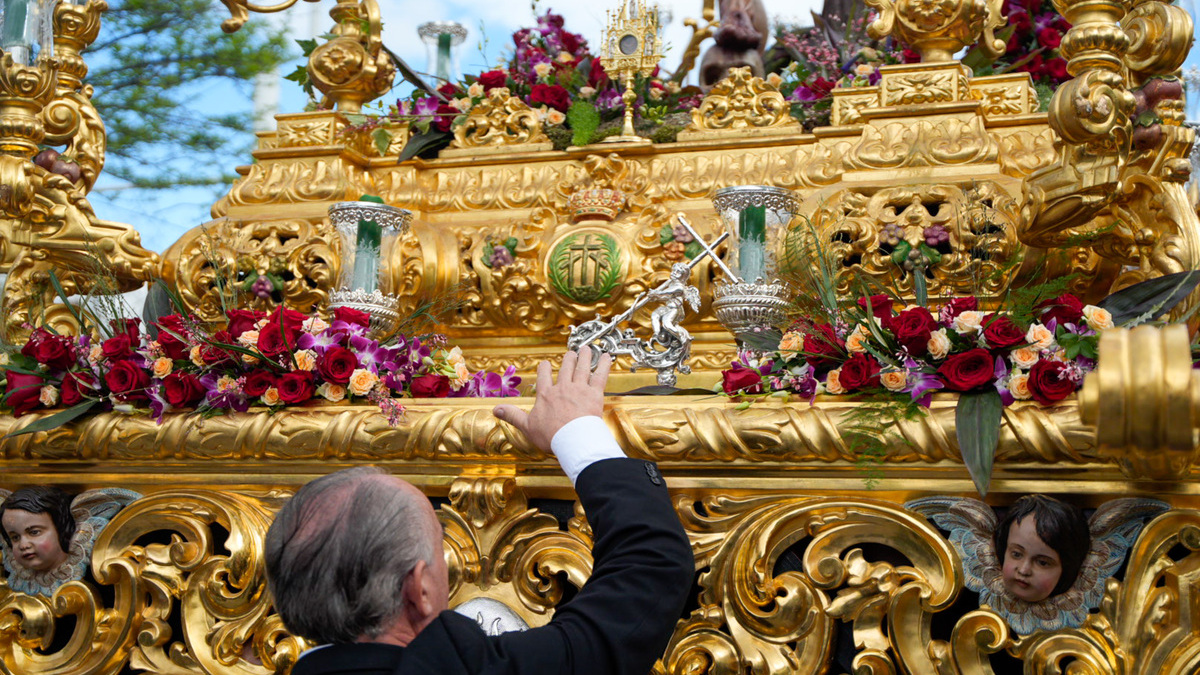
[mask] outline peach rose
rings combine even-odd
[[[192,363],[197,366],[204,367],[205,363],[201,355],[202,353],[202,349],[200,345],[193,345],[189,352],[189,358]]]
[[[847,391],[840,383],[840,369],[834,369],[829,372],[825,384],[825,388],[828,393],[833,394],[843,394]]]
[[[477,82],[469,86],[468,91],[468,96],[475,98],[482,97],[484,94],[484,90],[483,85]]]
[[[944,327],[938,330],[931,332],[927,347],[930,358],[937,360],[945,358],[951,349],[952,345]]]
[[[253,365],[259,362],[259,358],[251,354],[244,353],[240,355],[242,362],[249,365]]]
[[[1085,319],[1089,327],[1096,331],[1114,328],[1112,316],[1110,312],[1100,307],[1092,305],[1087,305],[1082,310]]]
[[[348,387],[353,394],[359,396],[366,396],[374,387],[379,380],[377,375],[368,370],[359,368],[353,371]]]
[[[58,388],[52,385],[46,385],[41,388],[39,394],[39,401],[47,407],[52,407],[56,405],[60,398],[60,394]]]
[[[1018,371],[1010,377],[1008,384],[1008,389],[1015,399],[1020,400],[1027,400],[1033,397],[1028,385],[1028,375]]]
[[[273,406],[280,405],[281,401],[277,387],[270,387],[265,390],[261,397],[262,403],[267,406]]]
[[[1022,347],[1012,351],[1009,356],[1012,362],[1015,367],[1027,370],[1031,368],[1040,358],[1039,353],[1035,348],[1029,347]]]
[[[1040,323],[1035,323],[1031,325],[1026,334],[1026,339],[1030,344],[1031,347],[1039,351],[1047,350],[1051,348],[1055,345],[1055,340],[1054,335],[1047,327]]]
[[[316,389],[316,393],[331,402],[337,402],[341,401],[345,398],[346,390],[344,386],[332,383],[324,383]]]
[[[102,347],[98,344],[91,346],[87,358],[90,364],[95,365],[103,358],[103,354]]]
[[[907,384],[907,373],[904,371],[889,371],[880,374],[880,382],[885,388],[891,391],[902,391]]]
[[[866,351],[866,344],[868,337],[867,333],[861,325],[855,327],[854,331],[846,338],[845,345],[847,351],[853,353]]]
[[[968,335],[976,333],[980,330],[984,314],[983,312],[971,310],[967,310],[960,313],[953,321],[952,326],[957,332]]]
[[[780,87],[783,81],[781,77],[776,73],[769,73],[766,79],[767,84],[771,86],[776,88]]]
[[[320,318],[315,316],[307,319],[302,323],[302,329],[306,332],[315,334],[319,333],[329,327],[329,324]]]
[[[300,350],[294,354],[294,360],[295,370],[302,371],[312,371],[316,365],[316,354],[311,350]]]
[[[547,77],[552,70],[552,65],[547,62],[542,62],[534,66],[534,70],[537,78],[540,79]]]
[[[171,359],[164,357],[160,357],[153,362],[152,371],[154,376],[160,378],[164,378],[172,372],[173,368],[173,362]]]
[[[561,112],[551,108],[547,113],[547,122],[552,125],[562,125],[566,120],[565,115]]]
[[[260,332],[258,330],[248,329],[238,336],[237,341],[241,346],[252,349],[257,347]]]
[[[583,98],[589,98],[595,94],[596,92],[595,88],[589,86],[585,86],[580,88],[579,92],[579,96]]]
[[[561,63],[566,64],[573,63],[575,60],[574,56],[570,53],[566,51],[561,51],[556,59]]]
[[[779,351],[790,352],[798,352],[802,349],[804,339],[802,334],[797,331],[788,331],[783,335],[778,347]]]

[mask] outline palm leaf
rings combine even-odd
[[[1132,285],[1114,293],[1099,302],[1098,306],[1110,312],[1114,325],[1121,326],[1133,322],[1132,325],[1156,318],[1168,312],[1190,295],[1200,283],[1200,269],[1166,275]]]
[[[75,405],[70,408],[39,419],[25,426],[19,430],[10,433],[4,436],[5,439],[27,434],[52,430],[70,422],[87,413],[101,401],[97,399],[89,399]]]
[[[965,393],[960,396],[956,411],[956,433],[963,460],[979,493],[985,497],[989,486],[1003,417],[1003,403],[999,394],[994,388],[983,391]]]

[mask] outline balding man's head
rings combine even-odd
[[[440,531],[428,500],[415,487],[374,467],[357,467],[332,474],[306,484],[278,513],[266,536],[265,552],[268,580],[277,610],[289,631],[319,643],[346,643],[379,635],[404,610],[404,583],[420,560],[431,566],[442,559]]]

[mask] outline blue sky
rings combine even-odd
[[[458,55],[463,72],[475,74],[496,63],[510,51],[512,34],[516,29],[534,24],[534,16],[550,9],[564,16],[565,27],[596,44],[604,27],[605,10],[619,7],[618,1],[604,2],[535,3],[532,7],[529,0],[493,0],[484,3],[455,1],[435,3],[406,0],[379,0],[384,26],[384,42],[413,67],[425,71],[428,53],[416,34],[416,27],[427,21],[458,21],[467,27],[469,34]],[[130,224],[141,233],[145,247],[162,252],[189,229],[209,219],[209,208],[225,190],[180,189],[149,196],[144,192],[125,192],[120,184],[104,175],[89,198],[100,218]],[[663,62],[668,70],[677,66],[691,33],[683,24],[684,18],[700,18],[701,1],[670,0],[658,3],[667,21],[663,37],[668,50]],[[251,14],[251,21],[284,21],[293,37],[301,39],[325,32],[332,25],[327,13],[332,2],[311,3],[303,2],[282,13],[273,15]],[[200,110],[217,105],[229,109],[231,99],[246,109],[249,126],[250,86],[239,88],[222,85],[215,85],[194,92],[193,102]],[[811,26],[810,10],[820,11],[821,3],[817,0],[798,1],[763,0],[770,18]],[[307,101],[294,82],[281,81],[279,112],[300,112]],[[251,163],[251,156],[230,156],[223,168],[230,171],[236,166]],[[1198,0],[1181,0],[1180,5],[1194,14]],[[1200,65],[1200,54],[1192,53],[1187,63]],[[224,8],[213,1],[213,11],[224,12]],[[289,73],[295,66],[289,63],[280,72]],[[1193,100],[1190,109],[1194,111],[1200,101]]]

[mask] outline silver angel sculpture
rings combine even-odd
[[[44,486],[33,486],[14,491],[0,490],[0,550],[9,588],[14,591],[49,596],[68,581],[80,580],[86,576],[93,548],[98,534],[123,507],[142,496],[138,493],[120,488],[109,488],[86,491],[73,498],[61,490]]]
[[[990,506],[976,499],[952,497],[930,497],[908,502],[904,507],[917,512],[950,533],[949,540],[962,558],[966,587],[979,593],[980,603],[995,611],[1020,635],[1078,627],[1102,599],[1106,580],[1118,570],[1145,521],[1167,510],[1169,505],[1158,500],[1134,498],[1118,499],[1105,503],[1087,520],[1077,508],[1043,495],[1030,495],[1017,500],[1000,521]]]

